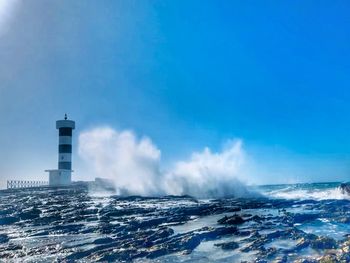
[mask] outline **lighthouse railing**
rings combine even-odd
[[[19,180],[7,180],[7,189],[11,189],[26,188],[31,188],[36,187],[47,186],[48,184],[48,182],[46,181],[37,181]]]

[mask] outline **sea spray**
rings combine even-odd
[[[112,179],[115,183],[118,193],[145,195],[159,195],[163,194],[160,183],[161,174],[159,168],[160,158],[161,154],[159,149],[153,144],[151,140],[145,137],[138,139],[132,131],[125,131],[119,132],[107,127],[101,127],[89,131],[83,132],[79,135],[79,142],[78,153],[94,171],[97,177]]]
[[[97,177],[112,178],[120,194],[132,195],[134,194],[146,196],[173,195],[190,195],[202,198],[214,198],[232,196],[241,197],[250,195],[240,177],[242,164],[244,163],[245,157],[241,140],[228,140],[221,152],[213,152],[207,147],[202,151],[193,153],[189,159],[175,162],[167,171],[161,171],[161,152],[155,144],[147,137],[138,138],[132,131],[118,131],[109,127],[100,127],[80,133],[79,139],[79,155],[95,173]]]
[[[339,182],[326,183],[313,183],[293,184],[273,185],[269,185],[261,186],[257,187],[257,191],[261,192],[263,194],[267,197],[280,199],[284,199],[317,200],[339,200],[350,199],[350,196],[347,194],[342,192]]]
[[[198,197],[212,197],[245,196],[249,194],[245,186],[238,178],[240,174],[241,167],[244,162],[244,153],[241,140],[233,140],[227,142],[225,148],[220,152],[214,153],[207,147],[201,152],[194,152],[188,160],[182,161],[178,161],[168,173],[166,174],[164,179],[166,192],[169,193],[178,195],[187,194]]]

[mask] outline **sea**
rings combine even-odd
[[[112,193],[104,193],[92,192],[84,186],[79,186],[53,189],[44,187],[28,189],[0,190],[0,262],[172,262],[350,262],[350,196],[341,192],[340,182],[252,186],[248,190],[257,194],[244,198],[197,199],[190,196],[165,196],[159,197],[117,196]]]
[[[323,182],[321,183],[307,183],[289,184],[267,185],[258,186],[253,189],[267,197],[273,198],[288,199],[295,199],[306,200],[310,199],[315,200],[338,199],[349,199],[350,196],[343,193],[340,189],[340,182]]]

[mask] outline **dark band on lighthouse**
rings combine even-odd
[[[72,125],[71,121],[67,120],[65,120],[60,123],[61,124],[57,124],[59,131],[59,143],[58,148],[59,156],[58,165],[58,169],[71,170],[72,168],[71,158],[72,148],[72,130],[74,129],[74,125]]]
[[[50,173],[49,178],[49,184],[53,186],[65,185],[69,185],[71,183],[72,161],[72,130],[75,129],[75,122],[71,120],[68,120],[66,114],[64,120],[60,120],[56,121],[56,127],[59,131],[58,155],[58,169],[54,170],[46,170]]]

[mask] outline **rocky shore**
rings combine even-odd
[[[350,235],[347,235],[347,227],[350,223],[350,201],[344,200],[303,201],[291,200],[273,200],[264,198],[244,199],[197,200],[188,196],[177,197],[171,196],[158,198],[105,196],[92,196],[85,187],[54,189],[45,188],[5,191],[0,191],[0,262],[22,261],[31,262],[50,262],[54,261],[73,262],[180,262],[305,262],[350,262]],[[335,231],[322,231],[332,225]],[[342,231],[338,231],[337,227],[341,227]]]

